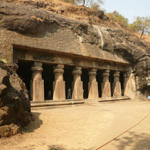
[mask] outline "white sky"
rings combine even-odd
[[[101,6],[102,9],[106,10],[107,14],[109,12],[113,12],[115,10],[121,14],[125,17],[128,18],[130,24],[131,23],[133,22],[135,17],[138,16],[144,17],[149,16],[150,16],[150,0],[104,0],[104,4],[102,5]]]

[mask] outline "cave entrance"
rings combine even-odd
[[[110,71],[109,82],[110,82],[111,90],[111,97],[113,97],[114,87],[113,88],[114,79],[114,75],[113,77],[114,71]]]
[[[54,76],[53,69],[54,65],[48,64],[43,63],[43,70],[42,77],[44,81],[44,90],[45,100],[52,100],[53,98],[53,86]]]
[[[83,95],[84,99],[88,99],[88,86],[89,78],[88,73],[88,69],[82,69],[82,72],[81,79],[83,82],[83,91],[84,89]]]
[[[99,97],[102,97],[102,91],[101,86],[103,81],[102,74],[102,70],[97,70],[97,74],[96,78],[98,83],[98,87]]]
[[[121,95],[124,96],[124,73],[122,72],[120,72],[120,77],[121,89]]]
[[[64,77],[65,85],[66,99],[72,99],[72,93],[73,87],[72,89],[73,81],[73,73],[72,75],[73,67],[71,66],[65,66],[64,69]]]
[[[30,82],[32,78],[32,74],[31,67],[33,66],[33,62],[31,61],[25,61],[19,60],[18,63],[18,68],[17,73],[21,79],[22,79],[26,86],[28,93],[30,101],[31,100],[30,93]]]

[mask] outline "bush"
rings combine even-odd
[[[100,6],[98,3],[95,3],[91,4],[91,9],[94,9],[92,10],[98,11]]]
[[[61,1],[72,4],[75,4],[75,1],[73,0],[61,0]]]
[[[114,13],[109,13],[107,14],[111,20],[117,23],[123,28],[128,29],[128,19],[123,16],[116,11],[112,12]]]

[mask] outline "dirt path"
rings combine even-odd
[[[29,130],[26,134],[14,136],[10,138],[6,139],[0,139],[0,149],[5,150],[48,150],[50,145],[58,145],[68,150],[93,150],[102,145],[124,131],[138,122],[147,115],[150,105],[150,103],[146,102],[128,101],[123,102],[103,103],[93,106],[92,105],[76,106],[61,108],[42,109],[32,110],[36,117],[36,120],[29,125],[25,130]],[[126,150],[127,144],[134,145],[138,140],[142,141],[145,137],[145,142],[150,143],[148,139],[150,136],[150,126],[148,126],[150,123],[150,116],[141,124],[141,128],[133,129],[133,130],[119,139],[116,140],[102,149],[105,150],[111,150],[115,149],[120,150]],[[138,150],[149,150],[147,149],[135,149]]]

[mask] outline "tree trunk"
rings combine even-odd
[[[85,0],[83,0],[83,6],[85,6]]]
[[[141,34],[140,38],[142,38],[142,37],[144,33],[144,29]]]

